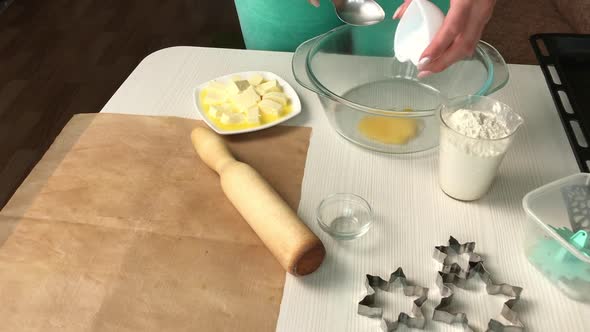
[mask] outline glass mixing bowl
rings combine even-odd
[[[393,42],[397,21],[387,20],[382,23],[367,27],[343,26],[301,44],[295,52],[292,63],[295,78],[303,86],[317,93],[333,128],[341,135],[350,141],[363,147],[380,152],[398,154],[428,150],[438,145],[439,125],[438,108],[449,98],[471,95],[487,95],[501,88],[507,83],[509,76],[507,66],[501,55],[491,45],[480,41],[472,57],[458,62],[442,72],[422,79],[417,79],[418,69],[410,62],[402,63],[396,60],[393,48]]]

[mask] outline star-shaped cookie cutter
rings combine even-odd
[[[435,308],[433,314],[433,320],[451,324],[459,323],[464,325],[467,330],[471,330],[468,325],[468,319],[466,314],[461,312],[455,313],[450,311],[450,306],[453,300],[453,285],[462,288],[464,287],[468,279],[476,275],[486,284],[486,290],[489,295],[496,295],[501,294],[512,298],[504,303],[500,316],[501,320],[491,319],[488,323],[487,331],[492,332],[517,331],[524,331],[524,327],[513,308],[520,298],[523,288],[503,283],[495,283],[492,278],[491,274],[485,269],[482,257],[474,253],[475,243],[471,242],[461,244],[455,239],[452,236],[449,241],[449,246],[436,247],[435,254],[435,258],[443,264],[443,271],[440,271],[437,280],[437,284],[440,290],[441,296],[441,301]],[[463,269],[456,263],[448,264],[447,259],[450,247],[457,254],[468,253],[470,257],[469,262],[469,268]]]
[[[450,273],[458,275],[461,278],[466,279],[470,278],[470,272],[478,265],[483,262],[483,258],[474,252],[475,248],[475,242],[467,242],[463,244],[459,243],[455,238],[451,236],[447,246],[436,246],[433,256],[435,259],[443,265],[442,270],[443,273]],[[463,254],[467,254],[469,258],[468,266],[464,269],[456,262],[451,263],[451,257],[463,255]]]
[[[428,288],[409,284],[405,275],[401,267],[390,275],[389,281],[384,280],[378,276],[367,275],[365,285],[368,293],[358,304],[358,314],[364,316],[372,318],[377,318],[381,319],[381,330],[388,332],[395,331],[401,323],[412,328],[423,329],[426,323],[426,319],[422,311],[422,307],[428,297]],[[386,320],[383,316],[383,308],[376,306],[376,293],[375,289],[379,289],[390,293],[392,286],[399,287],[403,287],[404,295],[410,297],[419,297],[413,301],[412,316],[408,315],[407,313],[401,312],[396,321],[392,321]]]

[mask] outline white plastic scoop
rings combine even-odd
[[[435,5],[429,1],[425,0],[413,0],[402,17],[397,27],[394,39],[394,50],[396,58],[401,62],[411,61],[414,65],[418,66],[421,55],[428,46],[443,23],[444,17],[444,13]]]

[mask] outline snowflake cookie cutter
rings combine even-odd
[[[517,332],[524,331],[524,326],[513,308],[519,300],[523,289],[517,286],[513,286],[505,283],[497,283],[493,281],[491,274],[485,269],[482,257],[472,252],[476,244],[472,242],[461,245],[452,237],[449,241],[449,247],[458,245],[465,249],[463,253],[470,253],[470,260],[469,268],[464,270],[457,264],[448,265],[444,263],[445,259],[442,255],[435,257],[440,262],[440,257],[442,257],[443,271],[440,271],[436,281],[441,294],[441,301],[434,309],[433,316],[433,320],[451,324],[459,323],[463,325],[467,331],[469,329],[467,314],[459,312],[452,312],[450,309],[454,297],[453,285],[463,289],[468,279],[476,275],[486,284],[486,292],[490,295],[496,295],[500,294],[511,298],[505,302],[501,311],[499,319],[489,319],[487,330],[489,332]],[[439,249],[444,247],[437,247],[437,250],[444,254],[444,252]],[[479,261],[471,259],[473,257],[479,257]]]
[[[473,269],[481,263],[483,263],[483,258],[478,254],[474,252],[475,248],[475,242],[468,242],[461,244],[455,238],[451,236],[447,246],[436,246],[433,256],[435,260],[439,262],[443,265],[442,270],[443,273],[450,273],[458,275],[461,278],[466,279],[470,278],[470,274]],[[455,262],[451,263],[451,257],[463,255],[468,254],[469,259],[467,268],[463,269],[459,264]]]
[[[390,275],[389,281],[384,280],[380,277],[367,274],[365,284],[368,293],[358,304],[358,314],[364,316],[371,318],[377,318],[381,319],[381,330],[388,332],[394,331],[402,324],[412,328],[423,329],[426,323],[426,319],[422,311],[422,307],[428,297],[428,288],[409,284],[405,275],[401,267]],[[386,320],[383,316],[383,308],[376,306],[376,288],[390,293],[392,286],[399,287],[403,287],[404,295],[410,297],[419,297],[413,301],[412,316],[404,312],[400,313],[396,321],[392,321]]]

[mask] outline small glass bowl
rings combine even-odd
[[[343,193],[334,194],[324,199],[320,204],[317,210],[317,220],[321,228],[333,237],[340,240],[349,240],[357,238],[365,234],[371,227],[374,219],[372,210],[368,202],[361,197],[353,194]]]

